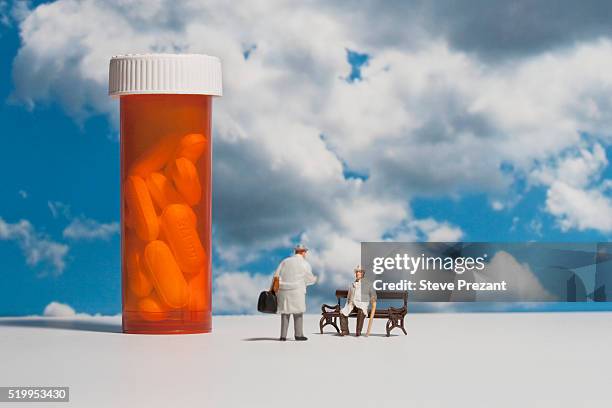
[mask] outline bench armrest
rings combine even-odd
[[[333,312],[339,312],[340,310],[340,305],[337,304],[332,306],[331,305],[323,304],[321,307],[321,309],[322,313]]]
[[[405,307],[398,308],[392,307],[390,307],[388,308],[389,314],[406,314],[407,312],[407,308]]]

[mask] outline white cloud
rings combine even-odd
[[[608,233],[612,232],[612,197],[609,190],[609,186],[612,181],[602,177],[602,173],[608,165],[608,161],[604,148],[598,143],[592,143],[590,147],[584,145],[565,151],[560,157],[535,167],[529,176],[535,185],[544,185],[547,189],[545,210],[556,218],[559,226],[564,232],[571,229],[584,230],[590,229]]]
[[[48,201],[47,204],[50,211],[53,217],[54,218],[58,218],[61,216],[65,218],[71,218],[71,211],[70,206],[59,201]]]
[[[503,251],[498,251],[486,266],[483,271],[475,274],[476,282],[497,282],[506,281],[508,290],[505,292],[478,292],[476,296],[476,300],[481,301],[501,301],[506,300],[511,301],[519,299],[522,301],[546,301],[553,300],[555,297],[543,287],[539,280],[530,268],[528,264],[520,264],[510,253]]]
[[[581,189],[562,182],[554,182],[550,187],[547,193],[546,208],[553,215],[557,217],[561,229],[565,231],[572,229],[584,230],[589,229],[597,230],[606,233],[612,232],[612,197],[606,194],[597,188],[585,189]]]
[[[67,304],[62,303],[54,301],[46,306],[44,310],[43,315],[47,317],[71,317],[76,316],[76,312],[72,307]]]
[[[610,35],[612,31],[606,17],[612,13],[612,5],[607,2],[569,2],[560,4],[555,1],[513,1],[457,2],[453,0],[412,0],[397,2],[383,2],[372,0],[361,0],[348,3],[340,2],[325,2],[317,4],[322,10],[331,9],[338,20],[356,27],[368,27],[368,30],[354,30],[355,42],[368,44],[374,47],[401,46],[409,50],[416,48],[431,38],[445,38],[454,48],[466,51],[487,61],[506,63],[510,61],[565,48],[581,41],[593,40]],[[385,23],[371,25],[372,21]]]
[[[500,211],[504,209],[504,203],[498,200],[493,200],[491,203],[491,205],[492,209],[496,211]]]
[[[6,240],[16,242],[22,251],[26,259],[26,263],[30,266],[36,266],[40,264],[48,265],[52,267],[54,273],[61,274],[66,266],[66,258],[69,250],[69,246],[52,240],[44,234],[37,231],[31,223],[27,220],[21,220],[15,223],[9,223],[0,217],[0,240]]]
[[[68,304],[56,301],[52,301],[44,308],[43,315],[45,317],[57,317],[61,318],[66,317],[86,318],[97,317],[105,317],[99,313],[92,314],[80,312],[76,312],[74,308]],[[115,316],[121,316],[119,314]]]
[[[98,239],[107,240],[120,232],[120,226],[118,222],[103,223],[82,215],[78,216],[73,216],[70,205],[64,203],[59,201],[48,201],[47,204],[52,215],[56,219],[61,217],[71,222],[63,229],[63,237],[74,240],[94,240]]]
[[[550,185],[556,182],[561,182],[568,185],[579,187],[585,187],[589,185],[598,178],[603,170],[608,166],[608,162],[605,150],[599,143],[595,143],[589,148],[583,146],[571,149],[553,161],[544,164],[535,168],[530,175],[533,181],[546,185]]]
[[[390,231],[390,238],[395,241],[406,242],[426,241],[437,242],[458,242],[463,238],[464,234],[461,228],[444,221],[438,221],[430,217],[428,218],[411,220]]]
[[[105,223],[101,223],[95,220],[83,217],[79,217],[72,220],[68,226],[63,231],[63,237],[74,240],[93,240],[98,239],[107,240],[114,235],[119,233],[120,230],[118,222]]]
[[[21,0],[19,1],[14,1],[13,6],[11,10],[11,15],[15,21],[20,22],[24,20],[29,14],[31,10],[31,0]]]
[[[460,241],[464,234],[461,228],[452,225],[446,222],[439,222],[431,218],[420,220],[416,220],[412,222],[426,237],[425,241],[440,242],[455,242]]]
[[[30,11],[30,7],[31,3],[30,0],[19,0],[11,2],[7,0],[0,0],[0,26],[11,27],[14,23],[18,23],[22,21],[26,18]]]
[[[335,289],[339,287],[343,287],[354,277],[353,268],[360,263],[360,241],[329,229],[319,229],[308,233],[311,235],[303,236],[302,240],[312,249],[308,254],[308,259],[313,268],[313,272],[318,276],[318,280],[317,284],[308,290],[312,293],[318,293],[328,297],[333,294]]]
[[[270,287],[272,273],[269,275],[255,275],[244,272],[224,272],[215,278],[213,291],[214,295],[214,308],[216,312],[237,314],[246,313],[254,313],[256,309],[258,297],[261,291],[266,290]]]

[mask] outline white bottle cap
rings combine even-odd
[[[194,94],[218,96],[222,96],[222,77],[220,60],[216,57],[200,54],[131,54],[115,56],[111,58],[109,70],[109,95],[116,96],[138,94]]]

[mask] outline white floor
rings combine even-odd
[[[118,333],[120,320],[114,316],[76,319],[0,319],[0,386],[45,385],[69,386],[71,403],[56,403],[51,406],[98,407],[350,407],[398,406],[405,407],[608,407],[612,405],[612,313],[520,314],[421,314],[407,316],[408,336],[397,330],[391,338],[384,337],[384,321],[375,321],[375,335],[368,338],[343,338],[330,334],[318,335],[318,315],[305,317],[305,330],[310,339],[306,342],[278,342],[279,316],[235,316],[214,318],[214,333],[205,335],[167,336],[125,335]],[[0,405],[25,407],[29,404],[4,404]]]

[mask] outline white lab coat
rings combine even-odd
[[[279,265],[274,275],[279,277],[279,289],[277,295],[278,306],[277,313],[282,314],[293,314],[304,313],[306,309],[306,304],[305,300],[306,292],[306,286],[314,284],[317,279],[312,273],[312,267],[303,256],[296,254],[283,260]]]
[[[347,301],[345,305],[341,310],[341,312],[344,316],[348,316],[352,312],[354,307],[361,309],[365,316],[368,316],[368,310],[370,302],[369,297],[366,301],[362,301],[362,285],[363,279],[359,281],[353,282],[349,290],[347,297]]]

